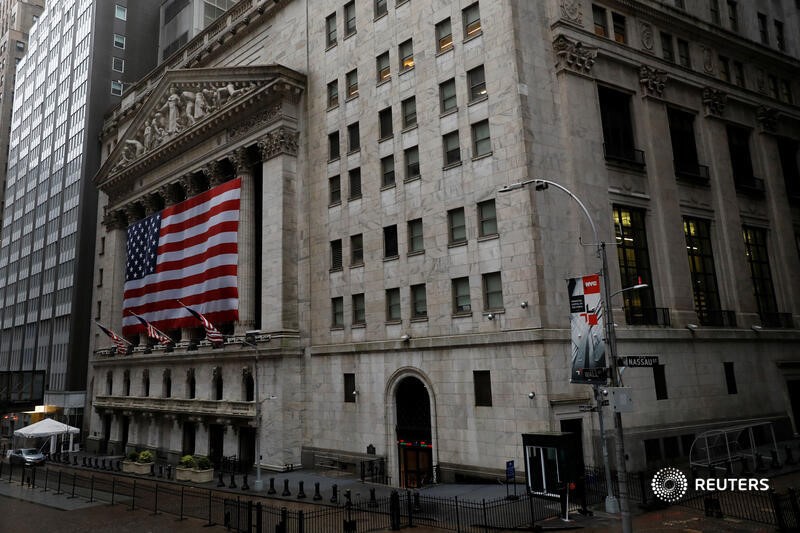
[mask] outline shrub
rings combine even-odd
[[[200,470],[207,470],[212,468],[211,462],[208,457],[204,456],[197,456],[194,458],[196,463],[196,468]]]
[[[137,462],[142,463],[149,463],[153,462],[153,453],[147,450],[143,450],[145,451],[140,452],[138,456]]]
[[[139,453],[135,451],[132,451],[127,454],[127,460],[132,462],[137,461],[139,457]]]
[[[181,458],[179,462],[179,466],[185,468],[196,468],[196,462],[195,458],[191,455],[186,455]]]

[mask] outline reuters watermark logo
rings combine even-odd
[[[657,471],[652,479],[651,486],[656,497],[666,502],[671,503],[677,502],[685,495],[688,485],[687,477],[678,469],[670,467],[666,467]]]

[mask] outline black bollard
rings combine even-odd
[[[770,468],[774,469],[778,469],[782,467],[779,461],[778,454],[777,450],[771,450],[771,461]]]
[[[299,481],[299,491],[298,489],[297,499],[305,499],[306,495],[304,491],[304,483],[303,481]]]
[[[333,483],[332,488],[332,494],[330,500],[331,503],[338,503],[338,485]]]
[[[171,465],[167,465],[166,468],[166,477],[167,479],[171,479],[172,475],[172,467]]]
[[[225,484],[223,480],[223,473],[220,471],[218,475],[218,480],[217,487],[225,487]]]
[[[315,501],[318,501],[322,499],[322,497],[320,491],[320,486],[319,482],[315,482],[315,492],[312,499]]]
[[[230,476],[230,483],[228,487],[229,488],[237,488],[236,481],[235,483],[235,478],[233,473],[231,473]]]
[[[352,503],[351,498],[351,490],[349,489],[345,489],[344,495],[345,497],[345,503]]]
[[[84,455],[82,458],[82,466],[84,467],[88,466],[86,464],[86,458]]]
[[[792,450],[789,445],[786,445],[785,448],[786,459],[785,460],[785,464],[790,465],[794,465],[795,463]]]
[[[284,483],[284,488],[282,494],[283,497],[291,496],[291,493],[289,489],[289,480],[285,478]]]
[[[370,497],[368,505],[370,507],[376,507],[377,505],[376,494],[375,489],[376,488],[372,487],[368,490],[370,491]]]
[[[155,477],[155,467],[154,463],[150,463],[150,474],[148,474],[152,477]]]
[[[420,495],[416,490],[413,494],[413,509],[416,513],[421,511],[420,499]]]
[[[116,470],[119,472],[123,471],[122,470],[122,464],[121,460],[117,460],[116,466]]]
[[[270,478],[269,483],[269,488],[267,492],[268,495],[272,495],[276,494],[275,484],[275,480],[274,478]]]
[[[163,476],[163,465],[158,465],[158,472],[157,476],[158,478],[162,478]]]
[[[99,458],[95,457],[93,466],[95,469],[99,468]]]
[[[248,484],[248,476],[246,472],[244,475],[243,473],[243,480],[241,489],[245,491],[249,490],[250,488]]]
[[[77,456],[73,456],[73,465],[76,466],[78,465],[78,458]]]

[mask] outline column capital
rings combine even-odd
[[[145,215],[149,216],[159,211],[160,207],[163,203],[163,199],[161,195],[157,192],[155,192],[144,196],[141,201],[145,211]]]
[[[217,161],[212,161],[201,167],[201,172],[208,178],[209,186],[213,187],[227,181],[227,177],[224,175],[221,162]]]
[[[244,174],[252,174],[252,166],[254,162],[250,156],[246,147],[241,147],[229,153],[226,156],[234,168],[236,176],[240,176]]]
[[[203,190],[192,176],[191,174],[187,174],[182,176],[178,179],[177,183],[184,188],[187,197],[192,196],[198,194],[203,191]]]
[[[172,183],[160,187],[158,191],[164,201],[164,205],[167,206],[174,205],[180,201],[180,197],[179,193],[177,189],[182,186],[178,183]]]
[[[108,211],[103,217],[102,224],[106,227],[106,231],[109,232],[115,230],[123,230],[127,228],[128,224],[128,218],[126,213],[122,210],[116,210],[112,211]]]
[[[280,154],[286,154],[296,156],[298,151],[299,137],[299,132],[289,128],[282,126],[268,133],[257,142],[262,161],[266,161]]]

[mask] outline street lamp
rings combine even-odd
[[[255,348],[254,381],[254,399],[256,410],[255,416],[256,424],[256,479],[254,483],[254,491],[258,492],[263,490],[263,481],[261,475],[261,406],[258,377],[259,375],[259,363],[260,349],[256,337],[262,333],[260,330],[246,331],[245,339],[241,342],[245,345]],[[272,339],[268,334],[265,339],[267,343]]]
[[[597,228],[588,210],[582,201],[567,188],[555,182],[544,179],[533,179],[504,186],[497,191],[502,193],[524,188],[532,183],[536,190],[544,190],[552,186],[564,192],[577,203],[590,223],[598,256],[601,262],[601,276],[603,280],[603,304],[605,315],[605,324],[608,347],[608,358],[611,386],[618,387],[620,383],[616,358],[616,341],[611,302],[612,296],[625,291],[644,288],[645,284],[639,284],[610,294],[606,247],[606,243],[601,241],[598,236]],[[627,470],[624,447],[621,412],[614,412],[615,452],[618,471],[619,502],[618,506],[621,516],[623,533],[632,533],[632,524],[628,499],[627,478]],[[602,399],[595,385],[595,397],[598,403],[598,412],[608,491],[606,502],[606,510],[613,513],[617,512],[617,502],[613,494],[607,448],[603,434]]]

